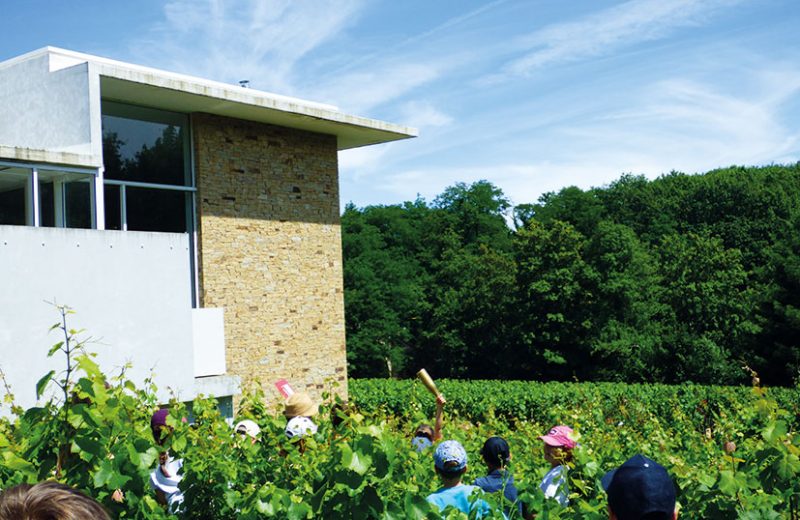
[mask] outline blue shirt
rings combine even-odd
[[[560,465],[553,468],[546,474],[541,483],[540,487],[544,493],[545,497],[555,499],[562,507],[566,507],[569,502],[568,496],[569,490],[567,480],[567,476],[568,466]]]
[[[478,486],[485,492],[490,493],[494,493],[502,490],[505,498],[509,503],[513,504],[517,502],[518,492],[514,484],[513,476],[506,471],[501,472],[499,469],[494,469],[486,476],[477,478],[474,482],[474,485]],[[516,505],[520,514],[522,513],[522,503],[517,503]],[[504,508],[506,513],[509,513],[508,509]]]
[[[479,512],[478,516],[481,517],[490,511],[488,504],[484,500],[479,498],[470,500],[470,496],[475,489],[480,489],[476,486],[461,484],[448,488],[442,488],[431,494],[426,498],[429,502],[435,505],[442,511],[448,506],[452,506],[464,513],[469,514],[473,509]]]

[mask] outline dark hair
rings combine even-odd
[[[426,424],[420,424],[415,431],[414,437],[423,437],[428,438],[433,443],[434,429],[430,425]]]
[[[337,428],[344,423],[346,418],[349,417],[353,410],[352,406],[347,402],[336,401],[331,408],[331,421],[333,426]]]
[[[0,520],[110,520],[108,513],[96,501],[82,493],[66,485],[53,481],[46,481],[34,485],[26,484],[21,484],[5,490],[0,496]]]
[[[444,468],[440,468],[436,467],[436,471],[446,478],[451,479],[463,475],[466,471],[466,467],[458,469],[459,463],[456,461],[448,461],[444,463]]]

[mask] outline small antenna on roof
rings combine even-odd
[[[238,82],[241,87],[244,88],[249,88],[250,81],[245,79],[246,80],[241,80]]]

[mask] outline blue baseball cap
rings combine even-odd
[[[617,468],[606,473],[601,480],[602,485],[608,496],[609,506],[619,520],[637,520],[647,514],[649,518],[671,520],[674,514],[676,499],[676,492],[674,482],[665,468],[656,462],[638,453]]]
[[[454,440],[448,440],[440,443],[437,447],[434,454],[435,467],[446,473],[454,473],[464,469],[467,464],[467,455],[465,450],[459,442]]]

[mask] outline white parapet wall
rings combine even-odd
[[[94,167],[102,165],[101,151],[99,79],[90,73],[89,63],[79,64],[66,69],[51,71],[51,56],[40,51],[0,64],[0,145],[18,149],[43,150],[53,154],[66,153],[90,157]]]
[[[76,312],[68,318],[70,328],[87,330],[83,337],[93,338],[86,348],[97,353],[97,359],[106,373],[113,374],[129,361],[134,367],[127,373],[138,385],[153,372],[161,401],[165,402],[173,395],[182,400],[192,399],[196,392],[189,242],[185,234],[110,231],[0,226],[0,365],[16,397],[17,404],[27,407],[35,404],[35,382],[50,369],[61,370],[65,364],[61,357],[47,358],[49,347],[62,339],[56,331],[47,331],[60,318],[51,302],[70,306]],[[209,315],[205,325],[215,334],[222,334],[213,327],[217,316]],[[219,359],[207,366],[206,373],[220,370]],[[205,348],[219,345],[219,336]]]

